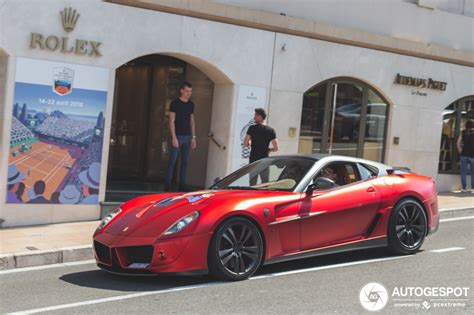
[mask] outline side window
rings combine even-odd
[[[315,180],[322,177],[329,179],[334,182],[338,186],[342,186],[356,182],[360,180],[359,172],[358,172],[356,164],[352,163],[344,162],[333,162],[335,163],[330,163],[323,167],[318,173],[314,179]]]
[[[361,177],[362,180],[366,180],[372,177],[376,177],[378,172],[372,167],[368,166],[364,164],[359,164],[359,169]]]

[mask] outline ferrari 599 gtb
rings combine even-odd
[[[191,274],[208,273],[217,278],[227,280],[241,280],[250,277],[261,265],[307,257],[375,247],[386,247],[398,254],[413,254],[419,250],[427,236],[438,229],[438,211],[436,187],[433,179],[420,175],[363,159],[324,155],[289,155],[266,158],[245,166],[217,182],[208,190],[186,193],[169,193],[146,195],[126,202],[106,216],[94,234],[94,249],[98,267],[111,272],[129,274]]]

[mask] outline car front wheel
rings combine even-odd
[[[261,234],[256,226],[250,221],[241,217],[236,217],[226,221],[216,230],[210,244],[208,256],[209,271],[212,277],[222,280],[233,281],[243,280],[253,275],[259,266],[263,256],[263,240]]]

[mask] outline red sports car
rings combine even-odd
[[[419,250],[426,236],[438,229],[438,212],[436,187],[434,179],[363,159],[339,156],[319,155],[290,155],[265,158],[244,167],[218,181],[208,190],[189,193],[167,193],[142,196],[126,202],[106,216],[94,234],[94,250],[98,266],[107,271],[129,274],[191,274],[208,273],[217,278],[227,280],[240,280],[250,277],[260,265],[313,256],[367,248],[387,246],[397,254],[412,254]]]

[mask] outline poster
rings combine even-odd
[[[248,128],[254,124],[254,112],[255,108],[264,108],[267,112],[266,99],[266,89],[261,87],[257,87],[241,85],[239,87],[236,121],[234,133],[236,137],[234,143],[232,165],[232,172],[249,163],[250,147],[245,148],[243,144]]]
[[[17,58],[8,164],[7,189],[7,203],[56,204],[98,204],[100,178],[100,171],[102,160],[102,148],[105,122],[104,115],[106,107],[109,70],[105,68],[80,65],[26,58]]]

